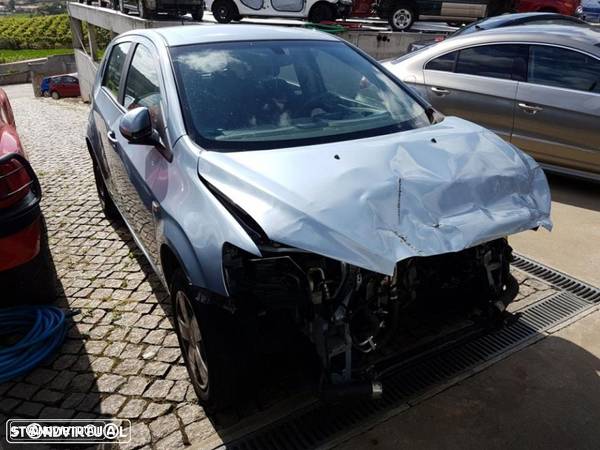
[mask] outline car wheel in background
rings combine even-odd
[[[204,5],[202,5],[191,12],[192,18],[196,21],[202,21],[203,19],[204,9]]]
[[[209,293],[201,292],[197,294],[206,298],[199,298],[191,291],[190,284],[182,270],[178,269],[174,273],[170,287],[170,293],[174,313],[175,327],[181,351],[193,386],[201,405],[209,412],[219,411],[231,406],[241,393],[242,380],[246,379],[248,352],[243,351],[244,344],[239,327],[233,314],[209,302]]]
[[[96,187],[99,200],[103,211],[107,219],[111,220],[115,220],[120,218],[120,214],[114,203],[106,186],[103,178],[99,168],[93,160],[93,169]]]
[[[330,21],[334,19],[334,15],[331,7],[326,3],[323,2],[315,4],[311,9],[308,18],[310,22],[314,23],[318,23],[326,21]]]
[[[413,7],[409,5],[403,4],[397,4],[392,10],[389,16],[388,21],[391,27],[395,31],[403,31],[407,30],[411,27],[415,20],[415,12]]]
[[[48,90],[46,90],[42,92],[42,96],[45,97],[50,97],[50,94]]]
[[[139,17],[142,18],[147,19],[151,18],[152,14],[152,12],[148,9],[144,3],[144,0],[138,0],[138,9]]]
[[[239,16],[239,12],[237,8],[233,2],[226,0],[217,0],[212,7],[212,12],[214,17],[217,22],[222,23],[228,23],[235,19],[235,17]]]
[[[60,99],[60,95],[57,91],[53,91],[51,94],[52,98],[56,100]]]

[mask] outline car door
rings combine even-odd
[[[141,41],[136,43],[125,74],[123,104],[126,111],[145,106],[149,110],[153,127],[160,137],[160,142],[156,145],[134,144],[127,142],[118,129],[118,124],[113,125],[119,144],[119,175],[116,179],[123,206],[122,212],[147,255],[154,264],[158,263],[159,255],[154,217],[160,210],[161,193],[166,194],[163,190],[169,167],[170,155],[163,111],[165,99],[163,94],[162,79],[157,53],[151,42]]]
[[[519,44],[487,44],[465,48],[441,55],[428,61],[424,66],[424,78],[426,85],[427,97],[433,106],[445,114],[461,117],[479,124],[495,132],[506,140],[510,140],[513,124],[513,113],[518,81],[524,79],[527,53],[527,47]]]
[[[526,82],[519,83],[516,102],[515,121],[512,142],[542,162],[574,169],[600,173],[600,61],[594,57],[574,50],[549,45],[531,45],[529,51],[529,61]]]
[[[101,147],[98,163],[108,189],[114,202],[121,209],[121,200],[114,177],[119,175],[120,159],[118,155],[117,139],[114,130],[125,111],[124,107],[120,104],[121,92],[121,87],[125,65],[131,46],[131,42],[120,42],[113,46],[101,73],[101,84],[94,93],[93,116]]]

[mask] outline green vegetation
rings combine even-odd
[[[47,57],[53,55],[74,53],[72,48],[60,48],[58,49],[26,49],[22,50],[0,49],[0,64],[24,60]]]
[[[69,20],[66,14],[56,15],[20,15],[0,16],[0,63],[12,62],[22,60],[45,57],[52,55],[72,53],[72,41]],[[98,47],[104,49],[110,40],[110,36],[108,30],[98,29],[97,34]],[[84,44],[87,44],[87,29],[84,25]]]
[[[46,16],[33,16],[29,17],[20,15],[16,16],[5,16],[0,19],[0,49],[10,49],[14,50],[23,49],[48,49],[65,48],[71,46],[71,35],[68,17],[65,13],[60,15]]]

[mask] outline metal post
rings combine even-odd
[[[88,22],[88,35],[90,51],[90,56],[92,60],[93,61],[97,61],[98,48],[97,44],[97,40],[96,27]]]
[[[85,50],[84,45],[84,38],[82,25],[82,21],[69,16],[72,36],[73,49],[78,49]]]

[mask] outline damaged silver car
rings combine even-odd
[[[371,369],[375,356],[388,352],[407,305],[425,302],[427,298],[469,298],[483,314],[499,315],[516,296],[519,287],[509,272],[511,253],[506,236],[541,226],[550,229],[550,196],[545,176],[534,160],[487,130],[458,118],[443,117],[373,60],[341,39],[314,31],[279,27],[225,25],[134,30],[117,37],[110,45],[98,71],[87,135],[99,196],[106,216],[123,219],[171,295],[177,334],[191,379],[202,405],[215,411],[232,403],[249,375],[254,353],[269,334],[264,327],[269,320],[287,331],[295,329],[313,346],[321,364],[321,388],[377,393],[377,373]]]

